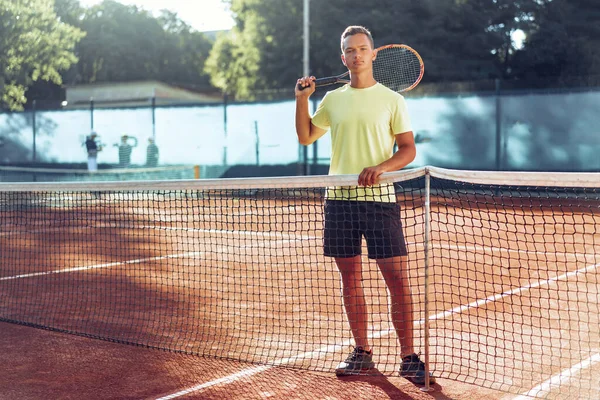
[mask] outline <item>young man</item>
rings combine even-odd
[[[146,166],[149,167],[156,167],[158,164],[159,150],[156,144],[155,143],[153,138],[149,138],[148,143],[146,155]]]
[[[119,166],[122,168],[128,168],[131,163],[131,154],[134,147],[137,147],[137,142],[138,144],[137,138],[133,137],[129,137],[128,135],[122,135],[120,144],[116,144],[113,146],[118,147],[119,161]],[[133,145],[129,144],[129,139],[133,139]]]
[[[102,150],[102,146],[97,143],[97,136],[96,132],[92,132],[86,139],[85,144],[88,155],[88,171],[94,172],[98,170],[97,160],[97,156],[98,152]]]
[[[375,259],[387,285],[391,302],[391,317],[400,342],[402,363],[400,374],[418,384],[425,384],[424,364],[415,353],[413,345],[413,313],[407,267],[407,252],[393,186],[377,185],[378,177],[385,172],[399,170],[413,161],[416,153],[414,139],[404,97],[376,82],[373,76],[373,61],[377,58],[371,33],[363,26],[349,26],[341,35],[342,63],[349,69],[351,83],[327,93],[311,119],[308,98],[315,90],[314,76],[298,79],[296,89],[296,129],[299,142],[304,145],[310,145],[330,130],[332,143],[330,174],[359,174],[357,189],[328,189],[325,208],[324,254],[334,258],[341,276],[344,305],[356,348],[336,369],[336,375],[355,375],[374,367],[373,356],[368,339],[368,312],[362,282],[361,247],[362,235],[366,238],[369,258]],[[398,151],[393,153],[394,141],[398,144]],[[430,384],[436,380],[431,375]]]

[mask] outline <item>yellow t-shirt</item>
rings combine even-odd
[[[392,157],[395,135],[407,132],[412,130],[405,100],[403,96],[378,83],[368,88],[358,89],[346,85],[326,94],[312,118],[312,123],[322,129],[330,129],[332,145],[329,175],[352,174],[359,174],[364,168],[377,165]],[[328,188],[327,198],[345,200],[396,202],[393,185],[375,185],[367,188],[360,187]]]

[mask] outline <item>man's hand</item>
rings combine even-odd
[[[303,77],[297,80],[297,83],[295,89],[295,94],[296,98],[308,97],[315,92],[316,88],[314,81],[315,81],[314,75],[309,77]],[[303,90],[300,89],[302,86]]]
[[[378,165],[373,167],[368,167],[363,169],[358,178],[358,182],[359,186],[371,186],[377,183],[378,178],[384,171]]]

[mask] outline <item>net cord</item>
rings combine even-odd
[[[217,190],[221,189],[308,188],[347,186],[356,186],[358,181],[358,175],[348,175],[286,176],[267,178],[232,178],[175,180],[159,181],[141,181],[115,182],[110,181],[94,182],[58,182],[38,183],[34,182],[18,183],[0,183],[0,191],[17,191],[24,192],[53,191],[57,192],[72,191],[86,192],[91,191],[173,190]],[[550,172],[505,172],[456,170],[427,166],[417,168],[385,173],[380,176],[379,184],[398,183],[428,175],[434,178],[453,180],[461,182],[477,184],[519,186],[558,187],[586,187],[591,188],[598,187],[599,173]]]

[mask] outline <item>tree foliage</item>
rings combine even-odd
[[[187,25],[174,12],[164,11],[157,17],[140,8],[109,0],[88,8],[82,7],[78,0],[0,0],[0,66],[3,72],[0,79],[2,103],[18,109],[25,103],[25,97],[56,97],[61,84],[120,82],[153,79],[176,85],[203,90],[219,89],[240,100],[249,100],[281,88],[291,91],[296,80],[303,72],[303,0],[225,0],[234,15],[236,26],[229,32],[218,35],[215,41]],[[335,75],[345,70],[340,60],[340,34],[347,25],[364,25],[372,30],[376,46],[392,43],[406,43],[419,51],[426,64],[424,82],[476,81],[500,78],[532,82],[538,79],[559,81],[568,77],[596,74],[600,66],[600,3],[595,0],[385,0],[310,0],[310,74],[317,76]],[[526,37],[522,47],[513,40],[519,31]]]
[[[161,53],[159,73],[156,78],[162,81],[197,88],[205,89],[210,88],[209,77],[203,69],[213,44],[204,34],[193,30],[190,26],[180,20],[177,14],[164,10],[158,20],[164,32]]]
[[[392,43],[407,43],[419,51],[425,61],[425,82],[470,81],[497,79],[526,79],[531,76],[559,76],[563,74],[589,74],[598,69],[600,28],[599,3],[594,0],[419,0],[376,0],[369,2],[358,0],[337,0],[319,1],[311,0],[310,5],[310,73],[317,76],[335,75],[344,70],[340,60],[339,36],[347,25],[365,25],[372,31],[376,46]],[[229,76],[227,90],[241,98],[252,98],[255,93],[273,88],[292,87],[295,81],[302,73],[303,0],[227,0],[236,18],[237,24],[230,36],[220,40],[228,42],[227,51],[234,61],[209,70],[212,76]],[[518,32],[525,34],[527,38],[523,48],[513,39]],[[223,59],[221,46],[212,50],[211,59]],[[215,85],[222,85],[223,81],[216,78]]]
[[[62,71],[68,70],[70,66],[77,62],[77,58],[74,53],[75,44],[85,35],[82,31],[60,20],[53,10],[54,0],[0,0],[0,72],[0,106],[13,110],[21,110],[26,101],[25,93],[28,87],[36,81],[48,81],[58,85],[62,83]]]
[[[325,2],[311,1],[310,6],[310,73],[317,76],[327,76],[337,74],[344,70],[340,58],[340,34],[347,25],[365,25],[372,31],[377,46],[392,43],[404,43],[415,47],[426,61],[426,72],[428,81],[488,79],[502,75],[505,68],[500,61],[498,54],[508,54],[506,47],[512,44],[505,39],[516,29],[516,24],[506,27],[506,22],[511,20],[505,6],[513,2],[491,7],[483,0],[459,0],[444,2],[433,0],[381,0],[370,2],[359,0],[330,0]],[[218,71],[214,68],[210,69],[211,75],[230,76],[227,89],[242,98],[253,98],[253,93],[273,88],[292,87],[296,79],[302,74],[303,36],[303,0],[230,0],[231,9],[237,18],[237,26],[228,38],[220,39],[229,42],[227,50],[231,56],[235,55],[234,62],[228,66],[222,64]],[[215,46],[211,55],[212,60],[222,58],[218,53],[222,50]],[[213,80],[218,85],[223,81]]]
[[[301,44],[301,29],[296,20],[302,17],[301,5],[297,0],[233,0],[230,4],[231,11],[237,16],[237,26],[226,36],[219,37],[211,53],[206,69],[211,75],[213,84],[222,90],[237,97],[246,99],[254,98],[254,91],[281,87],[289,82],[289,77],[297,74],[291,75],[289,70],[297,60],[301,60],[302,49]]]
[[[575,77],[587,76],[597,74],[600,69],[600,2],[593,0],[549,0],[539,9],[535,19],[535,27],[526,40],[524,49],[518,53],[514,65],[518,77],[534,82],[540,78],[558,81]]]
[[[80,62],[78,64],[76,83],[117,82],[154,79],[170,82],[179,81],[191,81],[196,84],[204,82],[208,84],[208,77],[202,78],[204,61],[212,45],[201,33],[193,32],[190,27],[177,18],[173,13],[165,12],[157,19],[146,11],[135,6],[127,6],[112,0],[105,1],[86,10],[81,27],[88,34],[79,47]]]
[[[197,32],[179,18],[175,13],[164,10],[156,17],[145,10],[134,6],[127,6],[112,0],[106,0],[99,4],[88,8],[82,7],[78,0],[55,0],[55,11],[60,21],[76,26],[87,34],[80,42],[74,50],[80,61],[62,73],[63,82],[69,84],[82,84],[112,82],[125,82],[143,80],[156,80],[192,89],[206,90],[211,88],[208,75],[204,71],[204,65],[213,44],[203,33]],[[61,91],[60,86],[35,83],[27,92],[34,97],[55,99]]]
[[[242,85],[238,84],[238,80],[241,76],[236,69],[236,61],[240,56],[235,52],[234,35],[219,35],[216,40],[205,66],[206,72],[210,75],[212,85],[220,89],[225,93],[232,93],[234,88],[240,88]]]

